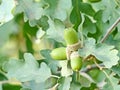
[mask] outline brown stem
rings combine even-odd
[[[117,25],[120,21],[120,16],[113,24],[107,31],[103,38],[102,38],[100,42],[103,43],[109,35]]]
[[[95,64],[91,65],[90,65],[86,67],[86,68],[81,70],[81,72],[85,72],[86,73],[90,71],[91,70],[95,69],[99,69],[99,67]],[[105,67],[103,64],[102,62],[102,64],[97,64],[101,67]]]

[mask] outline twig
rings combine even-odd
[[[6,81],[0,81],[0,84],[5,84],[11,82],[8,80],[4,80]]]
[[[81,70],[81,72],[89,72],[91,70],[95,69],[99,69],[99,67],[95,64],[91,65],[90,65],[86,67],[86,68]],[[101,67],[104,67],[104,65],[102,64],[97,64]]]
[[[80,34],[81,42],[81,47],[83,47],[84,38],[83,37],[83,24],[85,20],[84,14],[81,14],[82,20],[81,24],[79,25],[78,30]]]
[[[96,59],[94,59],[94,62],[97,67],[101,70],[103,69],[103,67],[99,65],[96,61]]]
[[[112,23],[114,24],[109,28],[104,36],[101,40],[100,42],[103,43],[106,39],[116,26],[120,21],[120,17],[114,22],[116,23]]]

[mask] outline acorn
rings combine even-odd
[[[70,45],[74,44],[79,42],[78,36],[76,31],[72,28],[68,28],[64,30],[64,38],[67,44],[67,46]]]
[[[82,65],[82,59],[79,55],[77,51],[74,52],[73,51],[70,57],[70,61],[71,67],[73,71],[79,71],[81,69]]]
[[[66,60],[67,59],[66,52],[66,48],[65,47],[61,47],[59,48],[53,49],[50,54],[53,59],[56,60]]]

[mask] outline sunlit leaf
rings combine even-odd
[[[45,88],[47,89],[51,88],[57,84],[57,82],[58,78],[54,77],[52,77],[48,78],[45,82]]]
[[[43,8],[41,7],[40,6],[38,3],[33,2],[33,0],[24,0],[26,1],[22,0],[17,0],[18,2],[18,4],[16,8],[16,13],[19,13],[24,12],[24,19],[25,21],[29,20],[30,25],[32,26],[36,25],[36,20],[40,19],[43,14]]]
[[[8,0],[10,1],[6,0],[2,0],[2,3],[0,5],[0,23],[3,23],[1,24],[8,22],[9,21],[14,17],[12,13],[12,10],[15,6],[15,1],[13,0]]]
[[[90,55],[94,55],[98,60],[102,61],[107,68],[110,68],[118,63],[119,57],[117,56],[118,52],[115,48],[114,50],[114,46],[110,46],[105,44],[95,44],[95,40],[93,38],[89,38],[89,39],[85,41],[85,44],[83,48],[81,49],[79,49],[79,54],[85,58]]]
[[[70,88],[70,90],[80,90],[81,89],[81,85],[78,83],[71,83]]]
[[[7,75],[9,78],[15,78],[23,82],[27,81],[34,80],[37,82],[42,82],[46,80],[46,79],[50,77],[51,73],[50,69],[49,68],[45,63],[41,63],[40,67],[40,69],[38,64],[37,62],[33,56],[29,53],[25,53],[24,55],[25,61],[21,60],[15,60],[13,59],[8,62],[4,65],[4,69],[8,72]],[[43,72],[45,73],[42,73]]]
[[[64,42],[63,33],[63,32],[65,28],[64,24],[59,20],[58,19],[52,20],[49,18],[48,23],[49,23],[49,27],[46,33],[47,33],[49,39],[50,38],[51,38],[57,41],[58,42],[64,43],[62,42]]]
[[[4,24],[0,27],[0,46],[1,46],[8,40],[10,35],[13,33],[17,32],[18,27],[17,26],[17,25],[14,20],[12,20]]]
[[[57,90],[69,90],[70,86],[70,83],[72,79],[71,77],[61,77],[58,82],[59,84],[57,88]]]
[[[120,89],[120,85],[118,85],[119,80],[111,76],[109,76],[106,81],[106,83],[104,87],[103,86],[103,90],[119,90]]]
[[[50,53],[51,51],[47,49],[43,50],[40,51],[40,52],[45,59],[44,60],[50,68],[52,72],[52,73],[57,74],[59,74],[61,72],[57,69],[61,68],[59,64],[59,61],[53,60],[50,55]]]

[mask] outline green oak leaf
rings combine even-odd
[[[82,87],[81,90],[99,90],[96,84],[94,83],[92,83],[90,87]]]
[[[108,31],[107,30],[109,29],[118,18],[120,15],[116,13],[113,13],[116,15],[112,15],[115,17],[110,16],[113,18],[110,18],[110,20],[106,22],[103,22],[101,19],[103,16],[104,11],[103,10],[99,10],[98,13],[97,11],[94,17],[95,21],[96,19],[96,23],[97,29],[100,31],[96,31],[99,33],[99,37],[97,34],[96,38],[100,37],[100,38],[104,36],[106,32],[107,34]]]
[[[65,28],[64,24],[62,23],[64,22],[59,21],[61,20],[55,19],[53,20],[49,18],[48,23],[49,23],[49,27],[46,33],[47,33],[49,39],[50,38],[56,40],[58,42],[59,42],[63,43],[64,41],[63,32]]]
[[[120,69],[119,71],[120,67],[120,64],[119,64],[115,66],[114,66],[111,68],[113,72],[119,75],[120,77]]]
[[[70,77],[61,77],[58,81],[58,85],[57,90],[69,90],[70,88],[70,84],[72,80],[72,78]]]
[[[118,24],[117,27],[117,32],[114,38],[114,40],[120,40],[120,24]]]
[[[67,14],[69,14],[71,10],[72,4],[71,0],[59,0],[59,1],[56,8],[55,7],[54,17],[61,20],[61,21],[65,21],[68,17],[69,15]],[[50,0],[50,1],[51,1],[52,0]]]
[[[2,2],[2,0],[0,0],[0,5]]]
[[[0,67],[1,69],[4,64],[5,63],[9,60],[8,57],[9,56],[2,55],[0,52]]]
[[[12,9],[15,7],[15,2],[16,1],[12,0],[7,1],[9,0],[4,0],[0,1],[1,2],[2,2],[0,5],[0,25],[2,22],[2,24],[7,22],[11,20],[12,19],[13,19]]]
[[[102,4],[106,7],[103,12],[103,19],[102,17],[103,22],[105,22],[111,18],[115,18],[115,20],[118,16],[119,18],[120,13],[119,15],[119,11],[116,10],[116,3],[114,1],[108,0],[104,0],[102,1],[103,3]],[[112,6],[112,7],[111,8],[111,6]]]
[[[80,11],[85,14],[90,16],[94,16],[95,12],[95,11],[92,6],[91,4],[80,2],[79,7]]]
[[[120,80],[112,76],[109,76],[106,80],[106,84],[104,86],[102,90],[120,90],[120,85],[118,85],[119,81]]]
[[[46,3],[48,6],[49,7],[46,7],[45,11],[44,11],[46,15],[48,15],[54,18],[60,19],[61,21],[65,21],[66,20],[68,15],[66,15],[70,12],[72,5],[72,4],[71,0],[41,0],[41,1]],[[54,2],[54,3],[53,4],[53,2]]]
[[[9,22],[5,23],[1,26],[0,27],[0,46],[1,48],[3,44],[8,40],[9,40],[9,36],[13,33],[16,33],[18,30],[18,26],[15,22],[14,20],[10,20]]]
[[[81,89],[81,85],[78,83],[76,83],[72,82],[70,86],[70,90],[80,90]]]
[[[33,0],[17,0],[18,3],[16,7],[15,13],[22,13],[23,11],[24,15],[24,17],[25,23],[28,19],[31,26],[37,25],[36,24],[36,20],[39,20],[43,14],[44,12],[43,13],[43,8],[41,7],[40,6],[38,3],[33,2]]]
[[[59,65],[59,61],[55,60],[54,61],[50,55],[50,53],[51,51],[47,49],[45,49],[40,51],[41,55],[45,58],[44,60],[50,68],[52,73],[57,74],[59,74],[60,73],[58,69],[62,67]]]
[[[104,73],[102,71],[98,69],[94,69],[90,71],[89,70],[89,74],[94,81],[98,83],[103,82],[105,79],[106,78]]]
[[[103,11],[102,16],[101,20],[102,18],[101,22],[102,20],[105,24],[107,21],[113,22],[112,21],[117,19],[120,15],[119,11],[120,13],[120,10],[115,8],[117,7],[117,6],[114,0],[110,1],[112,0],[101,0],[101,2],[93,4],[92,5],[92,6],[94,9],[95,10],[98,12],[100,10],[102,10]]]
[[[107,67],[105,68],[110,68],[118,63],[119,57],[117,56],[118,52],[115,48],[114,50],[114,46],[110,46],[105,44],[97,44],[95,43],[95,39],[91,38],[87,38],[89,39],[85,40],[85,44],[83,48],[78,50],[80,51],[79,52],[80,56],[84,57],[85,58],[89,56],[90,55],[91,55],[95,56],[98,60],[103,62],[103,64]]]
[[[68,68],[68,61],[66,60],[62,61],[59,62],[59,63],[61,67],[61,76],[67,76],[65,77],[72,75],[73,73],[72,69],[70,68]]]
[[[16,85],[18,84],[14,85],[16,84],[4,83],[6,84],[2,84],[2,89],[0,89],[1,90],[20,90],[21,89],[21,85]]]
[[[57,83],[58,78],[56,77],[52,77],[48,78],[45,82],[45,88],[48,89],[49,89],[55,86]]]
[[[87,36],[88,33],[90,33],[94,34],[96,31],[96,27],[95,23],[92,22],[89,17],[85,16],[85,20],[83,24],[83,33]]]
[[[9,78],[15,78],[21,81],[22,82],[33,80],[35,80],[37,82],[42,82],[46,80],[46,79],[50,77],[51,73],[50,69],[49,68],[45,63],[41,63],[40,67],[39,69],[39,65],[33,56],[29,53],[25,53],[24,56],[25,61],[23,60],[18,60],[12,59],[8,61],[8,62],[4,64],[4,68],[7,72],[8,79]],[[45,73],[42,73],[43,72]]]
[[[42,30],[46,31],[47,30],[49,26],[48,21],[48,17],[46,16],[42,16],[37,22],[37,23],[42,29]]]
[[[80,75],[80,83],[82,87],[90,87],[91,83],[94,83],[94,81],[88,74],[84,73],[81,72]]]
[[[33,80],[31,81],[29,81],[22,83],[23,90],[48,90],[50,89],[46,89],[45,84],[45,82],[36,82]]]
[[[72,10],[70,14],[70,20],[73,25],[74,23],[74,28],[77,29],[82,20],[82,19],[79,6],[80,6],[80,2],[82,1],[76,0],[72,0],[73,9]]]

